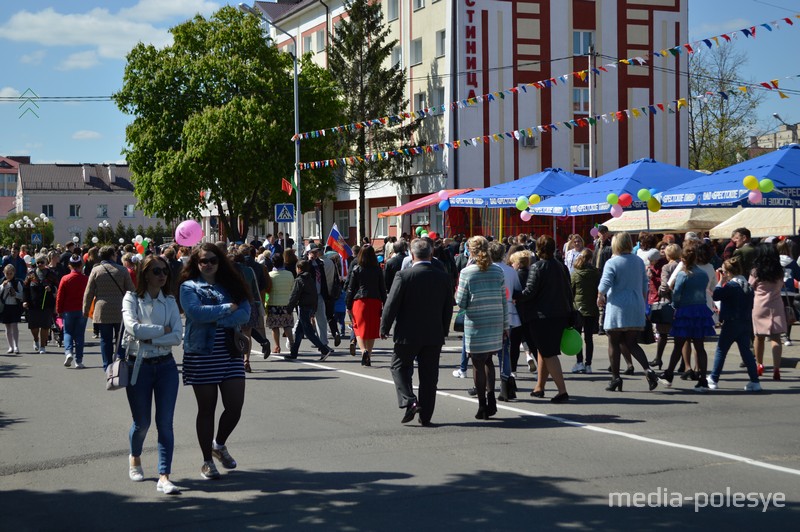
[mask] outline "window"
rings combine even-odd
[[[444,87],[437,87],[433,89],[431,98],[432,100],[432,106],[437,107],[443,105],[445,102],[445,91]]]
[[[296,55],[296,51],[295,47],[294,42],[290,42],[284,49],[284,51],[294,56]]]
[[[588,114],[589,110],[589,88],[574,88],[573,91],[573,110],[574,114]]]
[[[426,108],[425,101],[425,93],[419,92],[414,95],[414,111],[418,111]]]
[[[446,33],[445,29],[440,31],[436,32],[436,56],[441,57],[445,55],[446,45]]]
[[[392,49],[391,54],[391,66],[394,67],[396,66],[397,68],[402,69],[402,50],[400,46],[397,46]]]
[[[99,218],[107,218],[108,216],[108,205],[106,204],[100,204],[98,205],[97,206],[97,212],[96,217]]]
[[[335,21],[333,25],[334,27],[334,34],[338,34],[342,25],[342,19],[338,19],[340,20]]]
[[[135,205],[133,204],[127,204],[123,206],[123,217],[126,217],[131,218],[135,216],[134,209],[135,211]]]
[[[308,35],[303,37],[303,53],[306,53],[312,51],[312,35]]]
[[[412,41],[410,47],[410,65],[422,64],[422,38],[419,38]]]
[[[355,209],[344,209],[335,211],[335,219],[340,234],[345,238],[349,238],[349,230],[355,219]]]
[[[398,6],[398,0],[387,0],[387,20],[390,21],[397,20],[399,11]]]
[[[424,8],[425,6],[425,0],[413,0],[413,6],[414,10],[418,10]]]
[[[325,50],[325,30],[318,30],[316,33],[316,51],[321,52]]]
[[[375,236],[375,238],[382,238],[388,235],[388,218],[379,218],[377,215],[390,209],[388,207],[377,207],[375,208],[371,208],[371,223],[373,230],[372,232]]]
[[[589,53],[589,48],[593,41],[593,32],[589,31],[573,31],[573,55],[585,55]]]
[[[80,218],[81,216],[81,205],[79,204],[73,204],[69,206],[69,217],[72,218]]]
[[[582,169],[589,169],[589,144],[574,144],[572,152],[572,160],[573,170]]]
[[[40,211],[48,217],[53,217],[53,204],[48,204],[46,205],[42,205],[42,211]]]

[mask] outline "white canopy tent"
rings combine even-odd
[[[697,208],[671,209],[662,209],[655,213],[649,213],[649,230],[647,218],[648,213],[644,211],[626,211],[618,218],[612,218],[604,223],[611,232],[635,232],[647,230],[651,232],[667,232],[706,231],[730,218],[740,211],[742,207],[726,208]]]
[[[795,218],[794,209],[790,208],[770,208],[748,207],[727,220],[712,228],[709,234],[711,238],[729,238],[734,230],[741,227],[745,227],[750,230],[751,236],[761,238],[771,236],[793,236],[798,232],[793,222]]]

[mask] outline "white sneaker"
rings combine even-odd
[[[784,341],[784,345],[787,346],[792,346],[792,341],[788,339]]]
[[[64,366],[68,368],[71,366],[73,359],[73,357],[71,353],[67,353],[65,357]]]
[[[39,342],[34,342],[33,345],[33,349],[34,353],[36,353],[40,351],[40,347],[38,343]]]
[[[762,391],[762,389],[759,382],[748,382],[744,388],[745,391],[753,392],[757,392]]]
[[[288,351],[291,352],[291,348],[292,346],[291,342],[287,339],[285,343],[285,345]]]
[[[571,372],[574,373],[585,373],[585,364],[580,362],[575,364],[572,368]]]
[[[590,365],[586,365],[585,368],[585,373],[588,374],[592,374],[592,366]]]
[[[714,390],[718,389],[718,381],[715,381],[710,375],[707,380],[709,390]]]
[[[140,482],[144,480],[143,469],[141,465],[136,466],[134,465],[130,465],[131,456],[129,455],[129,479],[135,482]]]
[[[9,354],[13,353],[14,349],[11,347],[9,347],[7,351],[8,355]]]
[[[84,369],[85,367],[83,363],[81,362],[76,362],[75,366],[73,367],[76,369]]]
[[[159,479],[157,483],[157,491],[166,494],[176,494],[180,493],[180,489],[176,486],[169,480],[163,480]]]
[[[20,353],[19,348],[14,348],[14,354],[18,354]]]
[[[458,368],[452,372],[453,376],[457,378],[464,378],[467,376],[466,372],[463,371],[459,368]]]
[[[46,354],[46,349],[43,347],[41,347],[38,352],[40,353],[38,354]]]

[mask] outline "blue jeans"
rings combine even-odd
[[[468,357],[466,350],[465,343],[465,337],[462,337],[462,347],[461,358],[459,368],[462,373],[466,373],[467,369]]]
[[[510,345],[510,330],[509,333],[504,339],[502,348],[497,352],[499,371],[501,380],[508,380],[511,376],[512,371],[511,370]]]
[[[750,346],[752,330],[752,323],[748,320],[725,320],[722,325],[716,349],[711,377],[715,381],[719,380],[726,357],[729,350],[734,343],[737,344],[742,360],[745,364],[751,382],[759,382],[757,371],[755,358]]]
[[[295,324],[294,329],[294,342],[292,345],[290,355],[297,356],[299,350],[300,344],[304,337],[307,337],[312,343],[316,347],[323,353],[328,352],[328,348],[320,339],[315,329],[311,323],[311,318],[313,311],[307,307],[298,307],[298,319]]]
[[[170,359],[158,364],[140,364],[136,385],[127,387],[126,391],[133,421],[129,434],[131,456],[137,457],[141,455],[144,441],[151,422],[152,399],[155,398],[156,420],[158,439],[159,474],[170,474],[174,447],[173,420],[179,385],[178,372],[175,360]],[[133,369],[133,363],[128,364]]]
[[[119,334],[121,325],[120,323],[104,324],[98,324],[100,333],[100,347],[104,371],[114,360],[114,353],[116,345],[115,341],[115,337]]]
[[[81,363],[83,359],[84,349],[84,338],[87,319],[80,310],[62,313],[63,325],[63,337],[65,354],[73,353],[76,363]]]

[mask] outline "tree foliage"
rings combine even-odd
[[[21,228],[23,229],[10,228],[10,225],[26,216],[32,219],[40,216],[29,211],[23,211],[9,214],[4,220],[0,221],[0,241],[4,246],[10,247],[12,243],[31,245],[31,234],[38,233],[42,235],[42,246],[46,247],[54,244],[54,228],[52,220],[46,223],[37,222],[35,228]]]
[[[294,131],[291,56],[278,51],[264,36],[257,17],[243,14],[232,7],[224,7],[208,19],[198,16],[171,29],[173,44],[161,49],[139,43],[128,55],[123,88],[113,96],[120,109],[135,118],[126,130],[127,147],[125,154],[132,172],[138,204],[146,214],[177,221],[199,216],[206,204],[216,208],[229,239],[238,240],[246,235],[249,227],[271,212],[271,205],[287,199],[280,187],[282,179],[293,175],[294,148],[290,139]],[[301,124],[312,130],[320,120],[337,120],[339,103],[320,91],[308,91],[303,107],[316,108],[316,114],[301,115]],[[308,198],[323,198],[334,189],[331,172],[319,171],[305,179],[304,188],[315,193]],[[330,86],[330,77],[321,69],[307,68],[304,64],[303,82],[313,86]],[[323,140],[318,149],[325,149],[332,141]],[[244,234],[239,234],[239,219],[244,221]]]
[[[751,91],[744,93],[737,90],[735,96],[730,89],[745,84],[740,77],[747,60],[745,55],[736,51],[733,44],[714,48],[689,56],[689,86],[691,95],[710,94],[706,99],[690,98],[689,103],[689,168],[715,171],[738,162],[737,157],[745,151],[747,135],[757,121],[756,110],[763,97],[760,93]],[[720,98],[719,90],[731,95],[727,98]]]
[[[404,96],[406,80],[404,71],[397,65],[387,66],[392,50],[397,44],[397,40],[389,40],[389,30],[383,23],[381,4],[367,0],[345,0],[345,6],[349,16],[342,19],[341,24],[331,39],[329,54],[330,69],[345,102],[346,123],[355,123],[374,118],[399,114],[409,105]],[[359,240],[366,234],[365,196],[368,189],[381,186],[387,181],[408,185],[407,161],[400,159],[388,159],[371,163],[344,167],[340,186],[345,189],[358,190],[360,211]],[[340,139],[342,151],[363,157],[368,154],[398,149],[409,142],[414,126],[403,127],[398,124],[390,124],[385,127],[362,128],[347,131]]]

